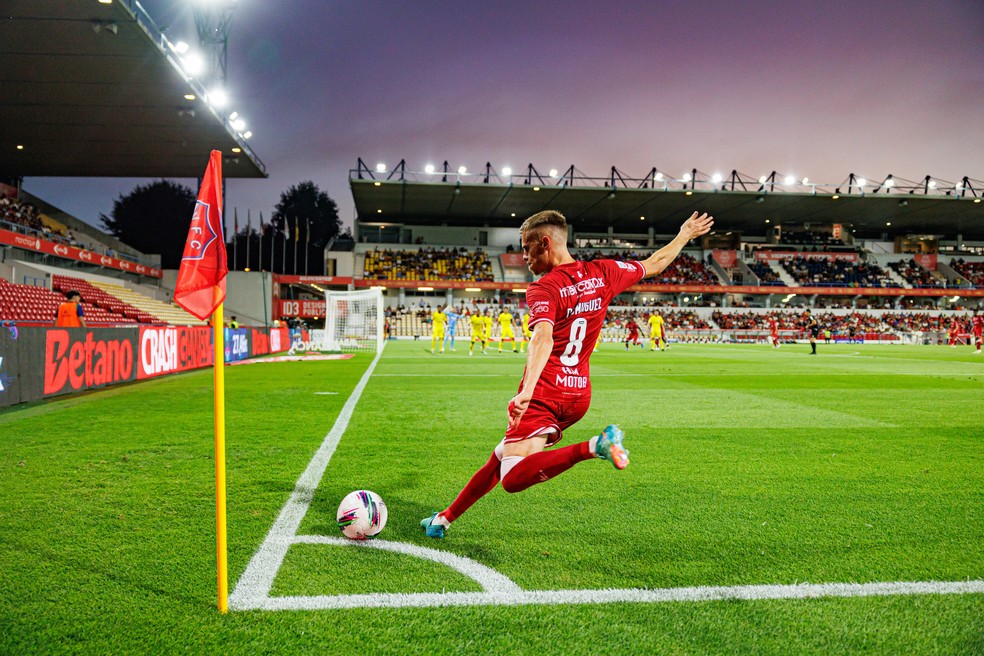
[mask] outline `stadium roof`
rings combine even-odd
[[[651,226],[657,234],[673,234],[692,211],[707,212],[715,217],[716,230],[736,230],[761,235],[770,225],[841,224],[861,236],[900,235],[962,235],[965,240],[984,240],[984,206],[977,181],[966,178],[960,183],[897,183],[859,186],[853,175],[841,186],[765,183],[735,174],[732,179],[714,182],[696,170],[691,180],[631,179],[620,174],[602,178],[575,176],[573,167],[563,176],[539,176],[532,167],[521,176],[477,174],[380,172],[368,170],[360,160],[360,167],[350,172],[350,183],[360,223],[436,224],[516,227],[522,219],[540,210],[554,209],[563,213],[578,232],[605,232],[610,225],[619,233],[646,233]]]
[[[164,37],[135,1],[104,4],[95,0],[4,0],[0,25],[0,173],[16,176],[143,177],[200,177],[213,148],[226,154],[223,171],[226,178],[266,177],[264,166],[230,124],[203,101],[203,89],[185,76]]]

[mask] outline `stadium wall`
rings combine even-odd
[[[19,328],[5,325],[0,328],[0,407],[188,371],[212,365],[214,352],[212,328],[200,326],[146,326],[127,328],[70,329],[35,327]],[[225,329],[225,362],[233,362],[288,350],[293,337],[286,328],[245,327],[238,329]]]

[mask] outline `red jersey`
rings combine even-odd
[[[984,331],[984,316],[977,315],[972,317],[972,321],[973,331],[976,336],[980,337]]]
[[[630,321],[627,325],[628,330],[630,335],[634,335],[638,336],[639,326],[634,321]]]
[[[778,333],[778,327],[777,322],[775,318],[770,316],[768,319],[768,325],[771,333],[774,335]]]
[[[589,357],[593,351],[605,319],[608,306],[615,296],[641,280],[645,274],[645,269],[641,262],[626,262],[610,260],[598,260],[590,262],[577,261],[555,267],[541,278],[528,286],[526,295],[530,316],[529,325],[532,330],[536,324],[546,321],[553,325],[554,346],[534,390],[533,398],[564,400],[590,395]]]

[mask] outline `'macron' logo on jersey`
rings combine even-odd
[[[211,205],[197,199],[192,219],[189,234],[191,238],[186,242],[186,247],[182,257],[183,260],[201,260],[209,248],[217,239],[217,231],[212,224]]]
[[[581,280],[574,284],[562,287],[559,290],[561,298],[565,298],[597,289],[605,286],[604,280],[599,277],[594,277],[585,280]]]

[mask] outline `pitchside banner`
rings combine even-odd
[[[132,329],[92,329],[75,328],[71,329],[48,329],[45,334],[43,392],[44,397],[91,389],[133,380],[136,375],[135,353],[137,332]]]
[[[131,262],[130,261],[99,254],[88,250],[56,243],[36,237],[0,229],[0,243],[67,259],[84,262],[156,278],[163,278],[161,269]]]
[[[224,338],[225,356],[225,362],[230,362],[244,360],[250,357],[250,329],[243,328],[237,329],[225,328]]]
[[[170,327],[141,327],[139,333],[139,357],[137,371],[137,378],[142,379],[210,366],[213,360],[212,328],[202,326],[194,327]]]
[[[0,328],[0,408],[21,402],[21,392],[22,382],[19,374],[18,339],[21,333],[15,326],[11,326],[5,322]]]

